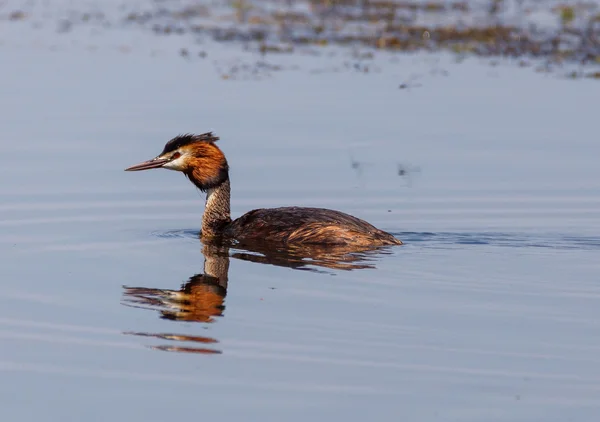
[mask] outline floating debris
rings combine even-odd
[[[412,187],[413,177],[414,173],[421,173],[421,168],[417,166],[411,166],[400,163],[398,163],[397,170],[397,175],[404,179],[407,187]]]
[[[11,21],[19,21],[24,20],[27,16],[24,11],[16,10],[18,11],[14,11],[9,14],[8,19]]]
[[[421,76],[417,75],[412,75],[407,82],[404,82],[400,84],[398,88],[401,89],[408,89],[416,87],[421,87],[422,85],[423,84],[417,83],[412,82],[416,80]]]

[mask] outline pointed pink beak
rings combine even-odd
[[[146,161],[132,166],[125,169],[125,171],[138,171],[156,168],[160,168],[161,167],[169,161],[168,159],[160,158],[159,159],[158,157],[151,160]]]

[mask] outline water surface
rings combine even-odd
[[[0,212],[3,287],[0,293],[0,371],[0,411],[6,420],[79,419],[151,420],[201,417],[274,420],[335,419],[498,421],[533,421],[596,420],[600,390],[599,329],[600,170],[595,100],[600,89],[593,81],[566,81],[500,65],[492,70],[473,61],[459,64],[440,56],[449,76],[428,75],[419,88],[400,90],[396,86],[411,73],[430,70],[431,56],[402,56],[376,76],[334,72],[284,72],[261,81],[222,80],[210,61],[185,61],[175,54],[177,42],[125,32],[131,50],[125,54],[107,34],[91,52],[84,41],[9,28],[2,37],[2,114]],[[123,168],[158,154],[167,140],[179,133],[215,130],[231,165],[233,216],[261,206],[294,205],[333,207],[363,218],[403,239],[406,245],[363,258],[371,268],[352,270],[303,265],[306,271],[239,258],[242,251],[230,251],[226,287],[205,277],[203,246],[197,238],[204,198],[179,173],[164,171],[125,173]],[[181,307],[171,301],[190,279],[201,294],[194,318],[176,318]],[[304,68],[331,69],[325,58],[299,58]],[[214,47],[210,53],[228,60],[230,49]],[[132,302],[132,287],[147,301]]]

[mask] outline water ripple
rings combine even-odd
[[[200,234],[199,230],[189,229],[174,229],[176,230],[158,231],[154,231],[150,233],[152,236],[164,239],[178,239],[176,238],[198,240]]]
[[[549,234],[494,232],[391,232],[408,245],[417,244],[425,246],[456,245],[474,245],[497,246],[521,248],[543,248],[562,249],[595,250],[600,249],[600,236],[587,236],[567,234]],[[177,229],[179,230],[155,231],[150,235],[165,239],[185,239],[198,240],[199,231],[191,229]]]
[[[448,245],[475,245],[498,246],[520,248],[541,248],[564,249],[593,250],[600,249],[600,236],[582,236],[558,234],[503,233],[497,232],[399,232],[393,234],[401,239],[407,244]]]

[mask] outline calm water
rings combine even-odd
[[[0,303],[0,414],[3,420],[155,420],[217,417],[223,420],[320,420],[595,421],[600,410],[600,285],[600,179],[597,102],[600,86],[594,81],[566,81],[506,65],[491,68],[473,60],[460,64],[440,58],[449,76],[430,75],[432,56],[380,57],[383,72],[372,75],[332,71],[340,60],[306,57],[277,57],[274,62],[301,67],[260,80],[222,80],[214,67],[242,54],[230,47],[213,46],[208,59],[186,61],[176,55],[182,41],[135,33],[105,34],[100,40],[35,32],[22,26],[6,26],[2,33],[0,173],[1,278]],[[215,130],[232,168],[234,217],[254,207],[285,205],[323,206],[347,211],[399,236],[407,245],[366,259],[373,268],[350,271],[311,266],[305,271],[253,262],[239,251],[230,251],[227,286],[203,277],[205,257],[197,237],[204,199],[179,173],[163,171],[124,173],[123,168],[156,155],[167,140],[178,133]],[[189,280],[199,299],[191,312],[196,322],[172,320],[182,315],[176,292]],[[425,74],[415,89],[396,89],[415,72]],[[225,266],[227,257],[207,256]]]

